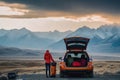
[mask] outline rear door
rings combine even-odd
[[[89,39],[88,38],[80,37],[72,37],[68,38],[65,38],[64,41],[66,45],[66,49],[69,50],[86,50],[88,42],[89,42]]]

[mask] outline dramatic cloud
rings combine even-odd
[[[1,0],[2,2],[0,4],[5,5],[11,7],[17,8],[18,9],[22,8],[23,9],[29,9],[29,13],[28,11],[25,15],[21,16],[9,16],[12,17],[18,17],[27,18],[44,17],[61,17],[76,18],[86,16],[97,15],[104,16],[104,17],[109,19],[110,20],[119,23],[118,21],[120,20],[120,9],[119,9],[120,7],[119,2],[120,4],[120,0]]]
[[[6,16],[13,15],[24,15],[26,11],[27,12],[29,11],[25,10],[17,9],[15,8],[13,9],[9,7],[5,6],[0,6],[0,15],[4,16],[8,15]]]
[[[0,2],[0,6],[7,6],[13,8],[17,8],[22,9],[26,8],[26,5],[17,3],[9,3],[1,1]]]
[[[1,0],[0,3],[0,20],[3,20],[1,21],[0,22],[0,28],[4,28],[8,29],[17,28],[26,27],[31,30],[36,31],[52,31],[56,29],[62,31],[70,30],[75,30],[80,27],[85,25],[90,27],[92,28],[96,28],[102,25],[107,24],[111,24],[116,23],[120,24],[120,4],[119,6],[120,0]]]
[[[40,10],[38,9],[44,10],[59,11],[68,12],[76,14],[84,14],[85,12],[85,14],[89,13],[87,14],[102,12],[113,14],[119,14],[120,12],[119,8],[120,6],[119,4],[120,2],[119,0],[1,0],[3,1],[11,3],[17,3],[24,4],[29,6],[29,8],[34,9]]]
[[[14,16],[23,16],[30,11],[26,9],[25,10],[26,6],[22,4],[15,3],[9,4],[11,3],[0,2],[0,17],[6,17],[4,16],[8,17],[9,15],[9,17]]]

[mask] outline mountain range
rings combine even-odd
[[[24,28],[20,29],[19,30],[17,29],[9,30],[5,30],[1,29],[0,32],[0,45],[10,47],[25,48],[39,49],[43,49],[54,42],[55,41],[47,38],[41,38],[37,36],[32,32],[26,29],[27,28]]]
[[[24,28],[20,29],[16,29],[8,30],[0,29],[0,46],[9,47],[13,47],[25,49],[25,48],[42,50],[49,49],[55,51],[65,51],[65,45],[63,39],[64,38],[77,36],[90,38],[90,41],[88,45],[87,49],[89,52],[106,53],[119,53],[120,51],[120,25],[114,24],[110,25],[103,25],[96,29],[93,29],[86,26],[84,26],[80,28],[75,31],[72,31],[60,32],[56,30],[52,32],[33,32]]]
[[[86,26],[84,26],[81,28],[80,28],[66,36],[67,37],[72,37],[77,36],[90,38],[90,41],[88,45],[87,51],[94,53],[94,52],[97,53],[95,52],[100,53],[119,53],[120,51],[120,25],[114,24],[112,25],[106,25],[100,26],[100,27],[96,29],[92,29]],[[54,50],[65,50],[65,45],[63,39],[59,41],[48,47],[51,49]]]

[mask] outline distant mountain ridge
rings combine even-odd
[[[49,32],[34,32],[35,35],[41,38],[46,38],[56,41],[58,41],[62,39],[68,35],[69,34],[73,32],[69,30],[69,31],[64,32],[60,32],[56,30],[52,32],[51,31]]]
[[[26,49],[22,49],[11,47],[6,47],[0,46],[0,56],[6,56],[10,57],[19,56],[40,56],[41,51],[39,50],[34,50]]]
[[[37,48],[35,49],[39,48],[37,49],[42,49],[54,42],[55,41],[45,38],[41,38],[37,36],[32,32],[24,28],[21,29],[17,30],[19,29],[7,30],[0,30],[0,35],[1,33],[0,38],[0,45],[10,47],[27,48]]]
[[[96,29],[92,29],[86,26],[84,26],[80,28],[73,32],[71,31],[61,32],[57,31],[49,32],[34,32],[30,31],[25,28],[19,29],[8,30],[0,29],[0,45],[2,46],[13,47],[22,48],[37,49],[44,50],[49,49],[57,51],[65,51],[66,49],[65,44],[62,38],[71,37],[77,36],[90,38],[90,42],[89,42],[87,50],[90,52],[95,52],[102,53],[100,52],[107,53],[120,53],[120,25],[113,24],[111,25],[106,25],[100,26],[100,27]]]
[[[120,25],[104,25],[96,29],[92,29],[85,26],[84,26],[81,28],[80,28],[68,35],[65,37],[72,37],[77,36],[90,38],[90,42],[89,42],[87,50],[90,52],[95,52],[102,53],[100,52],[107,53],[119,53],[120,51]],[[63,40],[61,40],[57,42],[50,46],[49,47],[50,49],[55,50],[65,50],[65,45]]]

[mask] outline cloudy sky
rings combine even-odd
[[[96,28],[102,25],[107,24],[120,24],[120,0],[0,0],[0,30],[1,28],[6,29],[15,29],[13,28],[19,29],[24,27],[32,31],[52,31],[57,30],[62,31],[73,30],[73,31],[80,27],[84,26],[88,26],[91,28]]]

